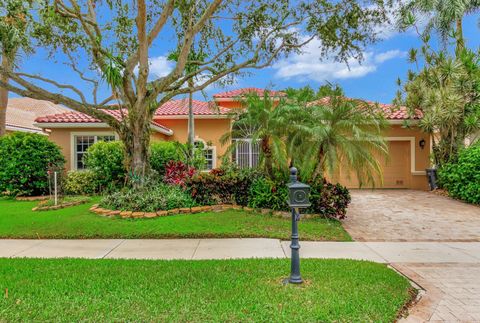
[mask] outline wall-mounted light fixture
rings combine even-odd
[[[425,139],[421,139],[419,142],[419,145],[422,150],[423,150],[426,144],[426,143]]]

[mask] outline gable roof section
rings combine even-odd
[[[48,101],[42,100],[38,100],[26,97],[20,98],[9,98],[8,103],[8,107],[11,108],[25,111],[33,113],[37,117],[42,116],[48,114],[52,114],[66,112],[71,110],[65,107]]]
[[[73,111],[50,115],[36,118],[35,122],[38,126],[43,128],[62,127],[73,127],[77,126],[106,127],[107,125],[100,120],[86,114],[74,111]],[[172,135],[174,132],[157,121],[152,121],[151,123],[152,129],[161,133],[168,135]],[[113,116],[115,119],[120,120],[122,119],[122,111],[117,109],[118,110],[102,110],[103,112]]]
[[[10,131],[16,131],[31,132],[35,133],[44,134],[41,128],[34,126],[35,114],[31,112],[17,109],[13,109],[9,107],[7,108],[6,123],[6,129]]]
[[[379,108],[387,120],[406,120],[410,119],[417,120],[421,119],[424,116],[420,110],[416,110],[416,115],[412,118],[410,117],[407,108],[404,106],[396,106],[392,104],[388,104],[378,103],[372,101],[364,100],[359,100],[367,103],[373,107]],[[324,98],[308,103],[307,106],[322,105],[328,105],[331,101],[331,97],[324,97]],[[354,100],[356,99],[344,98],[347,100]]]
[[[188,116],[188,105],[189,101],[186,99],[181,99],[179,100],[171,100],[167,102],[158,108],[155,113],[155,117],[170,116]],[[227,115],[230,110],[226,108],[221,107],[217,107],[213,102],[208,102],[196,100],[192,100],[193,114],[202,116]]]
[[[70,110],[60,105],[57,105],[51,102],[42,100],[37,100],[24,97],[26,98],[9,98],[8,103],[6,117],[6,124],[7,130],[16,131],[32,132],[37,133],[44,134],[43,130],[35,125],[35,118],[47,114],[62,113]]]
[[[246,88],[238,89],[230,91],[223,92],[213,95],[214,99],[234,99],[241,96],[254,93],[260,96],[263,96],[266,91],[268,91],[271,97],[282,97],[286,96],[286,93],[280,91],[276,91],[251,87],[253,88]]]

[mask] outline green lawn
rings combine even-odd
[[[291,227],[290,220],[266,215],[256,214],[239,211],[211,212],[196,214],[178,215],[149,219],[135,219],[105,218],[92,213],[88,210],[95,201],[81,205],[58,210],[34,212],[30,210],[39,202],[28,202],[3,199],[0,203],[0,238],[61,238],[65,239],[82,238],[193,238],[252,237],[260,237],[284,239],[289,239]],[[301,240],[317,240],[350,241],[351,239],[338,221],[323,219],[300,220],[299,227]]]
[[[300,286],[282,285],[281,281],[289,272],[289,261],[284,259],[213,260],[205,261],[93,260],[68,259],[45,260],[31,259],[0,259],[0,286],[2,293],[8,288],[8,298],[1,294],[0,301],[0,321],[53,321],[57,322],[90,321],[112,322],[117,321],[141,321],[210,322],[214,321],[239,322],[393,322],[401,309],[411,298],[412,289],[406,279],[384,265],[364,261],[307,259],[302,261],[302,270],[306,283]]]

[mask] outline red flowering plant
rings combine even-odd
[[[181,161],[170,161],[166,164],[165,169],[164,182],[170,185],[180,186],[185,189],[186,188],[186,184],[196,173],[196,168],[187,165]]]

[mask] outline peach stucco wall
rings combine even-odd
[[[220,139],[224,134],[229,132],[231,128],[231,119],[196,119],[194,124],[195,128],[195,137],[203,140],[208,144],[215,148],[217,157],[217,168],[221,163],[221,158],[225,153],[228,146],[226,145],[221,145]],[[173,130],[174,134],[166,140],[178,141],[183,143],[187,141],[188,129],[188,119],[162,119],[161,124]]]
[[[230,119],[199,119],[195,121],[195,133],[197,137],[212,145],[216,149],[217,161],[216,166],[220,166],[221,162],[221,157],[225,152],[228,146],[222,146],[219,139],[224,134],[230,131]],[[61,147],[63,153],[66,159],[66,169],[72,169],[72,136],[76,134],[83,134],[87,135],[96,134],[113,134],[112,130],[108,128],[53,128],[51,132],[49,139]],[[164,140],[169,141],[178,141],[183,143],[187,141],[187,119],[172,119],[170,120],[161,120],[161,124],[173,130],[173,136],[169,136],[156,132],[152,132],[152,141]]]
[[[66,169],[68,170],[72,169],[72,136],[75,134],[83,134],[87,135],[98,134],[111,134],[114,132],[108,128],[53,128],[49,136],[49,139],[61,147],[61,148],[66,160]]]

